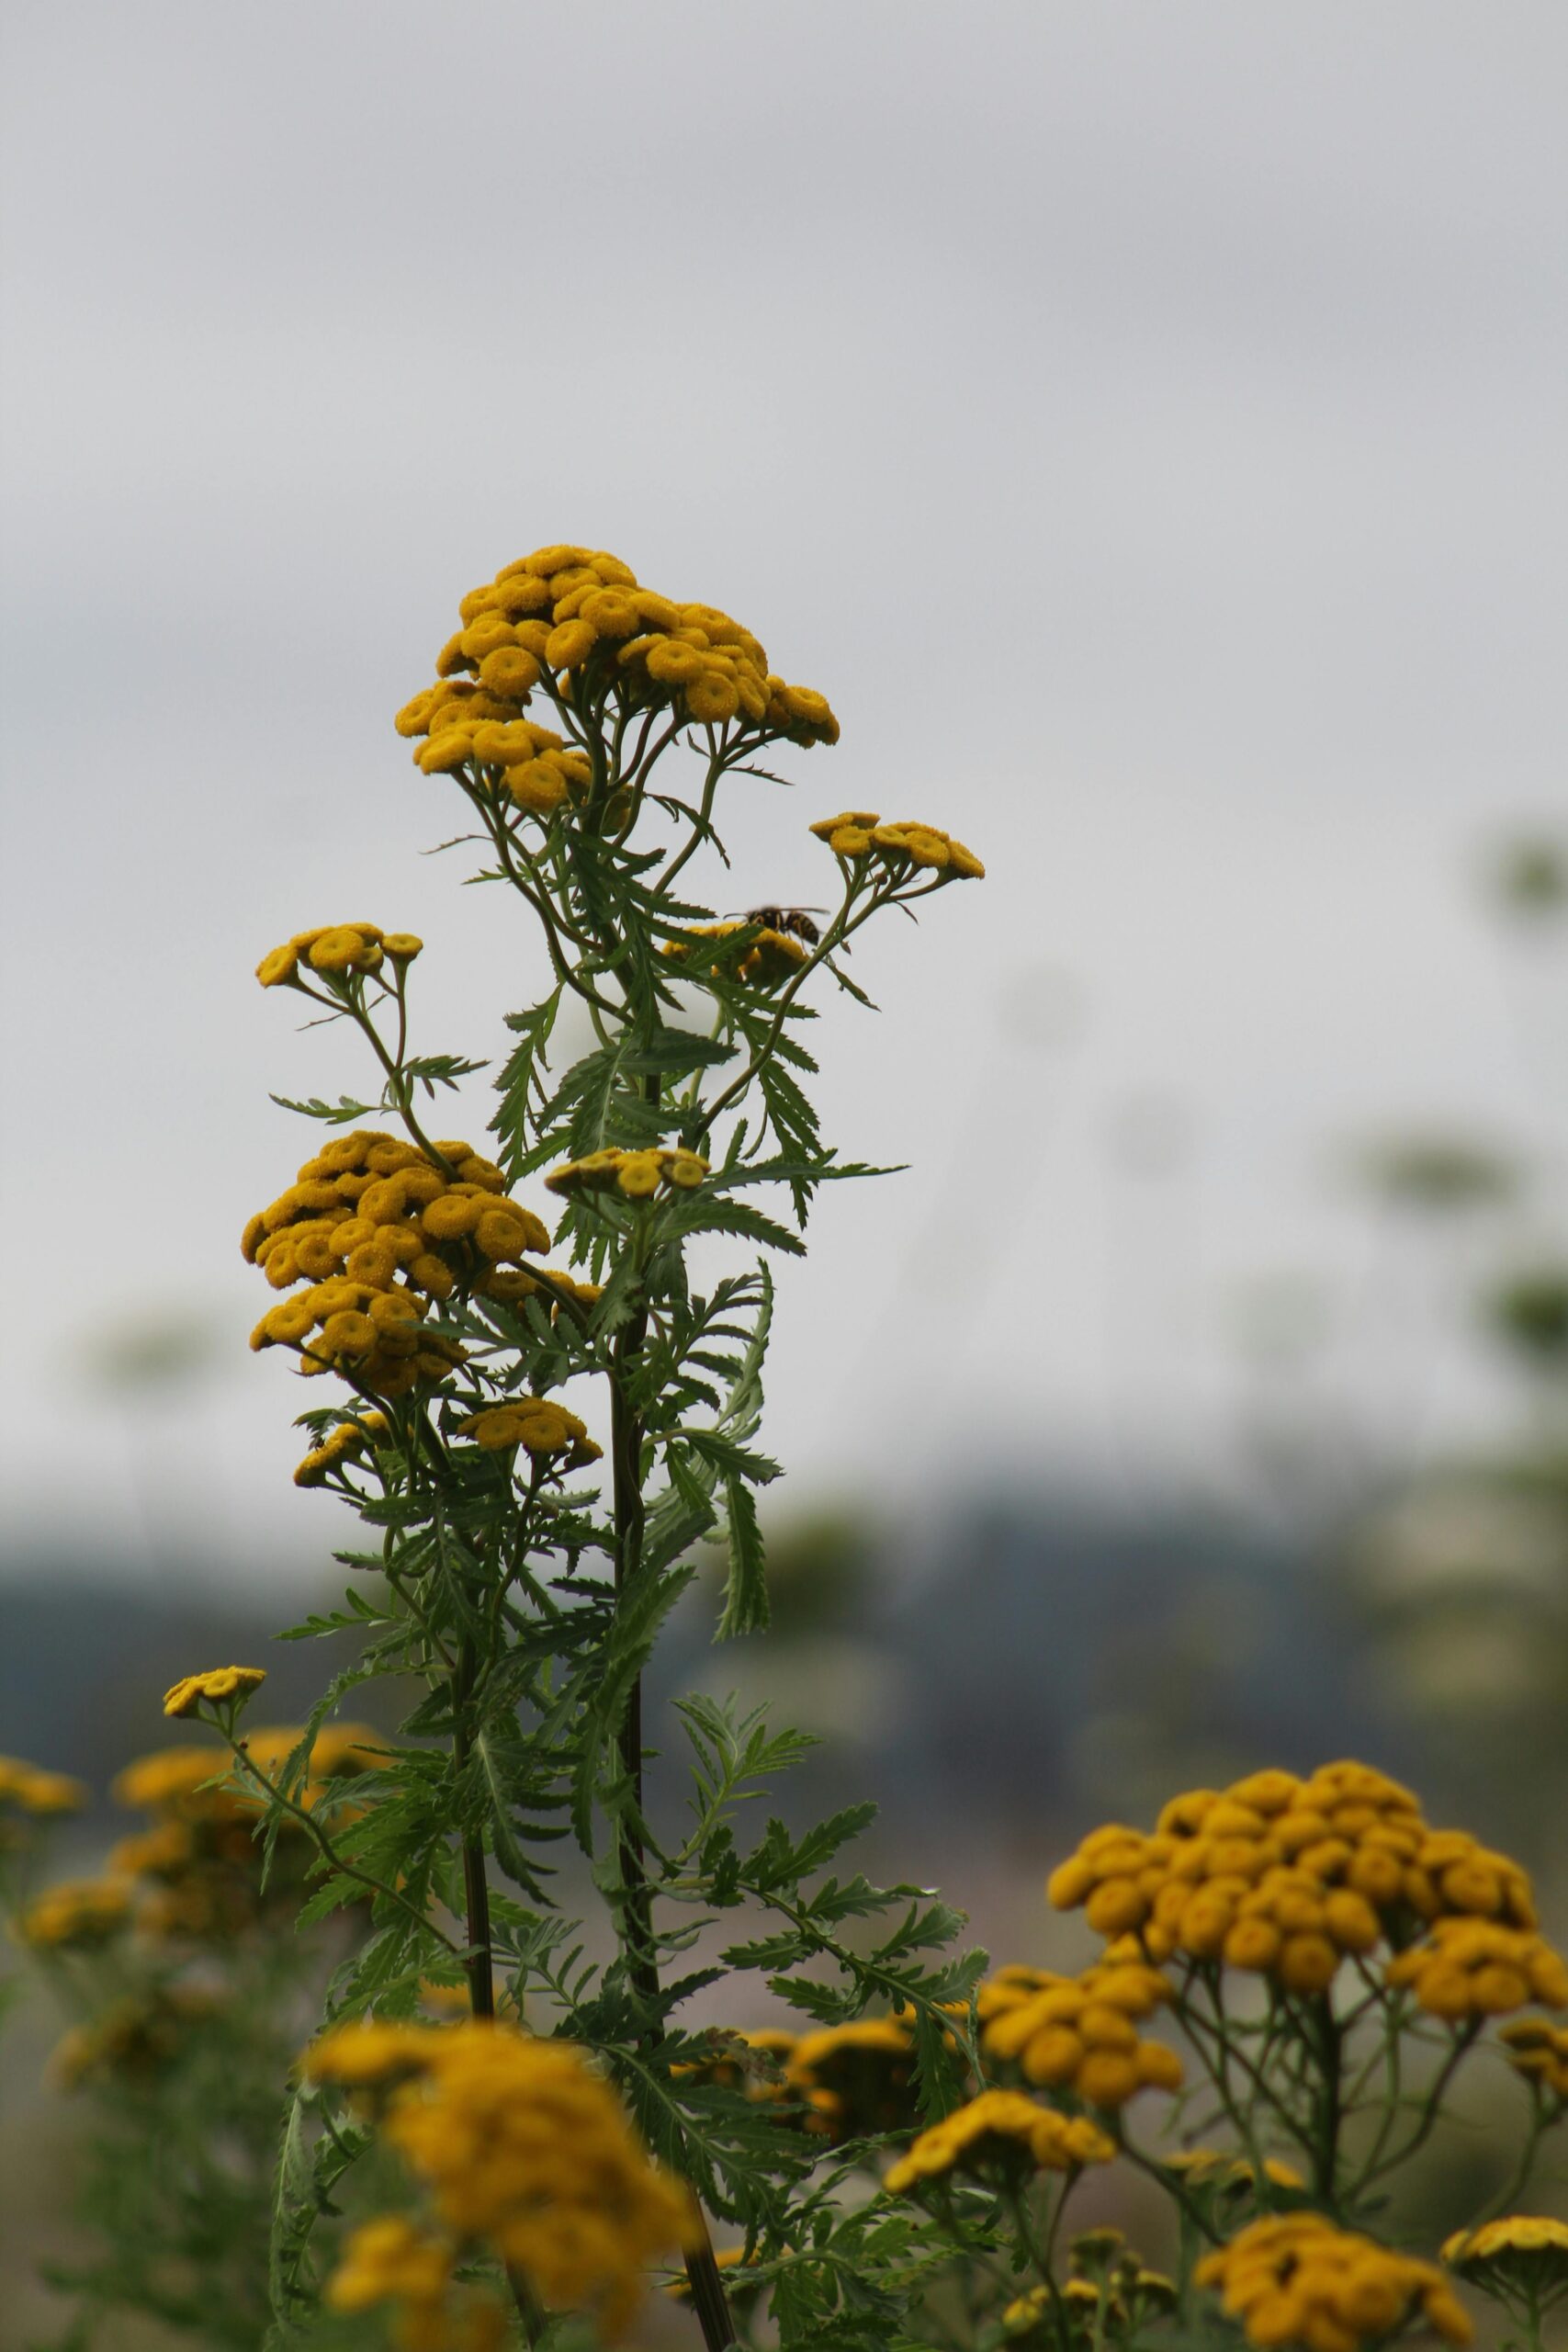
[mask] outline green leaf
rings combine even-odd
[[[375,1115],[380,1105],[371,1105],[342,1095],[334,1105],[317,1098],[296,1100],[273,1093],[268,1098],[279,1106],[332,1125],[347,1125],[363,1118]]]
[[[783,1474],[778,1463],[751,1451],[718,1430],[682,1426],[676,1433],[683,1445],[724,1472],[760,1484],[769,1484]]]
[[[528,1011],[506,1016],[506,1024],[519,1038],[497,1079],[497,1089],[501,1099],[489,1130],[499,1137],[501,1163],[513,1182],[516,1180],[525,1150],[529,1114],[536,1091],[544,1092],[539,1073],[547,1065],[547,1050],[563,993],[563,983],[537,1006]]]
[[[735,1234],[797,1257],[806,1255],[806,1245],[799,1237],[752,1205],[703,1187],[667,1203],[661,1219],[666,1230],[688,1237],[703,1233]]]
[[[422,1084],[429,1094],[434,1095],[437,1085],[456,1089],[461,1079],[487,1068],[488,1061],[446,1055],[433,1055],[405,1059],[400,1068],[400,1079]],[[403,1092],[400,1087],[395,1091],[389,1082],[380,1107],[388,1110],[400,1107]]]
[[[729,1563],[717,1635],[720,1640],[764,1629],[771,1620],[764,1554],[755,1502],[745,1476],[738,1469],[724,1474]]]

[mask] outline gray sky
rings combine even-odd
[[[542,971],[520,917],[417,853],[453,829],[452,795],[411,769],[389,713],[425,680],[458,595],[519,552],[558,537],[614,547],[655,587],[722,604],[758,630],[777,667],[830,695],[844,740],[730,810],[737,869],[717,900],[820,896],[825,861],[804,825],[842,804],[926,817],[964,835],[992,874],[856,954],[884,1016],[834,1008],[819,1032],[830,1134],[914,1172],[823,1202],[808,1273],[784,1286],[771,1433],[799,1484],[946,1485],[999,1453],[1123,1468],[1145,1433],[1177,1451],[1221,1446],[1229,1411],[1228,1298],[1279,1268],[1329,1276],[1346,1377],[1367,1384],[1365,1229],[1332,1175],[1337,1138],[1408,1118],[1480,1122],[1552,1144],[1472,888],[1477,854],[1501,825],[1563,816],[1565,16],[1550,5],[291,5],[228,7],[12,0],[6,79],[4,1164],[9,1235],[3,1498],[25,1523],[52,1512],[153,1551],[181,1518],[220,1554],[248,1532],[307,1548],[342,1532],[333,1505],[288,1487],[300,1394],[243,1342],[263,1298],[234,1237],[311,1147],[266,1094],[358,1088],[347,1038],[304,1036],[250,978],[259,954],[298,926],[358,912],[423,933],[427,1042],[482,1054]],[[91,1374],[96,1339],[168,1315],[209,1331],[198,1381],[119,1409]],[[1179,1110],[1182,1170],[1150,1187],[1110,1164],[1106,1139],[1149,1102]]]

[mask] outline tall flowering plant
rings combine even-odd
[[[773,780],[770,761],[835,742],[840,729],[824,696],[774,674],[756,637],[714,606],[656,594],[604,551],[540,548],[464,597],[432,684],[397,715],[421,772],[463,805],[480,878],[515,894],[550,974],[543,999],[507,1016],[515,1044],[498,1081],[491,1155],[432,1130],[430,1102],[479,1067],[418,1040],[415,936],[356,922],[302,932],[264,957],[257,978],[358,1033],[380,1083],[368,1099],[293,1104],[329,1131],[289,1184],[246,1226],[243,1251],[277,1295],[251,1337],[331,1385],[297,1478],[340,1492],[370,1540],[344,1557],[378,1581],[300,1632],[364,1641],[267,1788],[276,1821],[288,1816],[320,1722],[367,1679],[411,1679],[420,1693],[395,1753],[356,1789],[354,1816],[325,1836],[312,1913],[371,1892],[373,1931],[332,1987],[333,2017],[409,2012],[429,1982],[462,1983],[474,2020],[506,2015],[593,2051],[622,2088],[648,2148],[687,2192],[684,2257],[695,2314],[714,2352],[734,2333],[705,2216],[762,2228],[806,2174],[801,2132],[713,2075],[710,2043],[676,2018],[724,1969],[758,1973],[807,2018],[831,2024],[875,2002],[906,2010],[934,2109],[950,2099],[967,2029],[952,2024],[982,1963],[935,1958],[958,1919],[919,1891],[827,1873],[874,1808],[857,1804],[795,1838],[774,1820],[754,1843],[738,1834],[742,1804],[802,1741],[696,1696],[677,1703],[693,1804],[680,1837],[652,1827],[641,1678],[662,1624],[696,1574],[696,1547],[721,1537],[728,1564],[715,1631],[722,1638],[764,1626],[769,1604],[756,1494],[777,1472],[758,1443],[774,1252],[795,1253],[820,1187],[871,1172],[824,1142],[807,1090],[816,1065],[804,1039],[826,989],[866,1001],[842,959],[867,922],[984,874],[972,853],[936,827],[853,809],[819,820],[825,919],[773,906],[726,922],[683,894],[698,852],[724,853],[725,794],[736,779]],[[285,2297],[309,2297],[316,2156],[337,2148],[294,2131],[280,2205]],[[579,1845],[615,1938],[607,1966],[581,1962],[581,1923],[558,1902],[552,1861],[565,1836]],[[555,1051],[571,1005],[592,1042],[563,1066]],[[692,1967],[693,1947],[719,1931],[723,1959]]]

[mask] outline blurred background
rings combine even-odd
[[[556,537],[613,547],[651,586],[723,605],[838,710],[843,741],[733,797],[715,906],[818,899],[826,864],[805,826],[842,805],[947,824],[987,860],[989,878],[855,951],[879,1017],[839,1000],[818,1031],[827,1134],[906,1172],[822,1199],[806,1266],[784,1269],[770,1381],[779,1638],[715,1652],[705,1599],[684,1615],[666,1686],[771,1690],[826,1736],[804,1793],[876,1792],[882,1865],[942,1883],[1002,1958],[1051,1959],[1041,1873],[1083,1828],[1198,1779],[1356,1752],[1419,1782],[1432,1809],[1521,1852],[1562,1923],[1568,1755],[1568,799],[1564,792],[1564,17],[1547,6],[952,4],[373,6],[11,0],[5,87],[3,1152],[9,1249],[0,1423],[0,1746],[94,1780],[155,1737],[163,1684],[210,1653],[267,1657],[281,1707],[316,1687],[321,1656],[267,1650],[271,1632],[338,1587],[339,1507],[293,1487],[295,1391],[243,1342],[259,1306],[237,1234],[312,1145],[268,1095],[355,1092],[364,1076],[338,1030],[299,1035],[251,971],[279,936],[355,910],[422,934],[419,1048],[494,1056],[544,965],[513,908],[421,855],[453,830],[453,800],[390,730],[474,581]],[[481,1074],[444,1124],[479,1141],[490,1114]]]

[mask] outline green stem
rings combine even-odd
[[[632,1986],[647,2014],[646,2033],[656,2033],[660,1986],[651,1898],[642,1832],[643,1792],[641,1675],[634,1679],[617,1738],[623,1777],[631,1801],[617,1824],[616,1836],[627,1966]],[[645,1514],[642,1488],[643,1424],[629,1397],[629,1383],[646,1337],[648,1317],[645,1305],[623,1327],[615,1346],[611,1380],[615,1590],[618,1596],[627,1591],[641,1570]],[[708,2352],[726,2352],[735,2340],[735,2330],[705,2217],[696,2206],[701,2242],[684,2255],[693,2301]]]
[[[1531,2123],[1518,2164],[1506,2188],[1482,2217],[1483,2221],[1495,2220],[1508,2214],[1516,2209],[1529,2184],[1546,2125],[1546,2115],[1540,2098],[1533,2098]]]
[[[468,1981],[471,2014],[478,2018],[494,2019],[495,2011],[493,1972],[488,1885],[482,1840],[471,1831],[461,1841],[468,1951],[464,1963]],[[452,1684],[454,1762],[457,1776],[463,1776],[472,1752],[471,1728],[468,1718],[477,1670],[477,1654],[472,1635],[464,1634]]]
[[[452,1177],[456,1172],[448,1160],[437,1150],[425,1135],[413,1112],[400,1066],[388,1053],[363,1004],[351,1004],[347,1010],[367,1037],[385,1072],[394,1109],[420,1150],[434,1166]]]
[[[1246,2146],[1261,2195],[1265,2179],[1263,2154],[1247,2114],[1234,2097],[1228,2075],[1233,2059],[1248,2079],[1258,2101],[1272,2112],[1282,2128],[1290,2132],[1310,2160],[1314,2151],[1312,2137],[1270,2090],[1262,2075],[1227,2034],[1223,2016],[1217,2024],[1201,2017],[1191,2003],[1179,1991],[1173,2004],[1173,2013],[1196,2043],[1212,2039],[1213,2049],[1202,2052],[1227,2117]]]
[[[1482,2019],[1472,2018],[1463,2028],[1420,2109],[1416,2128],[1401,2147],[1364,2171],[1356,2185],[1357,2193],[1364,2192],[1379,2179],[1404,2164],[1424,2145],[1438,2120],[1442,2099],[1461,2063],[1472,2048],[1482,2029]]]
[[[1022,2245],[1047,2292],[1052,2304],[1061,2352],[1070,2352],[1071,2328],[1066,2301],[1055,2278],[1054,2264],[1055,2243],[1066,2203],[1077,2175],[1069,2173],[1050,2223],[1046,2243],[1042,2247],[1037,2239],[1025,2194],[1015,2186],[1003,2192]]]
[[[220,1723],[215,1725],[246,1774],[309,1833],[335,1871],[400,1908],[426,1932],[433,1936],[455,1957],[460,1954],[461,1947],[398,1891],[357,1868],[341,1856],[313,1815],[292,1800],[253,1761],[243,1746]]]
[[[707,836],[718,782],[724,772],[726,763],[722,757],[711,754],[698,812],[698,821],[693,828],[690,840],[660,872],[657,887],[662,895],[668,895],[671,883]],[[673,728],[662,740],[653,754],[655,758],[674,731]]]
[[[1335,2200],[1339,2136],[1342,2120],[1341,2033],[1327,1996],[1317,1996],[1314,2005],[1316,2012],[1314,2035],[1322,2069],[1322,2086],[1317,2115],[1318,2137],[1314,2153],[1315,2184],[1318,2195],[1332,2206]]]

